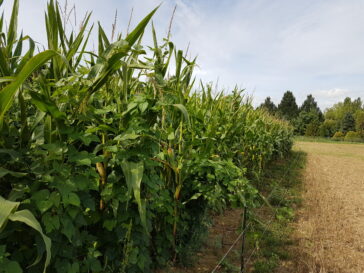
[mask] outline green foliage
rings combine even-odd
[[[319,130],[319,135],[322,137],[331,137],[335,140],[342,140],[346,133],[350,131],[356,131],[361,136],[364,128],[364,114],[363,107],[364,107],[360,98],[353,100],[347,96],[344,101],[336,104],[332,107],[326,110],[325,114],[325,118],[324,122],[320,125]],[[335,132],[342,131],[344,135],[338,134],[334,137],[333,137]]]
[[[289,225],[295,218],[295,209],[299,206],[301,201],[300,194],[302,187],[302,176],[306,160],[306,154],[302,152],[292,151],[285,159],[274,162],[265,170],[259,182],[259,187],[264,194],[265,200],[262,199],[254,216],[251,215],[250,223],[254,222],[247,235],[247,242],[255,250],[253,254],[253,272],[261,273],[268,272],[275,272],[282,260],[286,260],[290,258],[289,246],[292,242],[291,235],[292,230]]]
[[[320,125],[319,121],[316,120],[312,122],[307,125],[305,132],[305,136],[317,136],[319,135],[319,131]]]
[[[322,114],[320,109],[317,104],[317,103],[312,95],[311,94],[307,96],[307,97],[299,109],[300,112],[310,112],[312,111],[318,113],[320,121],[322,118]]]
[[[256,273],[268,273],[272,272],[276,269],[279,264],[279,257],[275,254],[273,252],[272,256],[271,256],[267,259],[257,261],[254,265],[254,269],[253,272]]]
[[[355,114],[355,127],[356,131],[360,133],[363,137],[364,135],[364,110],[358,110]]]
[[[267,97],[263,103],[258,107],[264,109],[269,112],[272,116],[273,115],[277,112],[277,106],[273,103],[275,102],[272,102],[270,97]]]
[[[219,271],[223,273],[233,273],[238,272],[240,271],[240,267],[236,266],[231,263],[226,259],[222,261],[221,265],[221,269]]]
[[[339,128],[338,123],[334,120],[329,120],[327,119],[320,125],[319,130],[319,136],[324,137],[332,137],[334,134]]]
[[[23,68],[10,84],[3,88],[0,94],[0,130],[3,125],[4,116],[11,106],[14,100],[14,97],[16,93],[29,76],[36,70],[45,63],[52,57],[56,54],[52,51],[44,51],[33,57],[27,61]],[[44,108],[44,111],[49,110],[46,108]]]
[[[6,225],[9,220],[15,222],[20,222],[25,224],[37,231],[41,236],[45,245],[46,253],[46,258],[43,272],[46,272],[46,269],[50,262],[51,254],[51,242],[49,238],[44,234],[41,226],[34,216],[30,211],[26,209],[22,210],[18,210],[19,202],[15,202],[7,200],[0,196],[0,231],[4,230]],[[15,271],[22,272],[18,263],[18,262],[9,260],[3,256],[3,260],[0,260],[0,265],[5,268],[8,268],[9,272],[11,270]],[[30,266],[38,264],[42,257],[38,252],[38,256],[34,262]],[[2,254],[3,255],[5,254],[5,246],[0,246],[3,247]]]
[[[10,253],[6,252],[6,246],[4,245],[0,245],[0,272],[3,273],[10,273],[8,272],[17,273],[22,273],[23,271],[18,262],[14,261],[13,261],[9,259]]]
[[[300,112],[299,115],[293,122],[295,129],[295,133],[299,135],[306,135],[308,134],[313,136],[317,135],[318,128],[320,125],[320,120],[319,113],[313,110],[309,112],[303,111]]]
[[[358,110],[362,109],[362,102],[360,98],[358,98],[352,101],[351,98],[347,97],[348,98],[345,98],[344,102],[340,102],[336,104],[332,107],[327,110],[325,114],[325,118],[328,119],[337,120],[341,122],[344,118],[347,113],[354,115]]]
[[[340,141],[344,140],[345,135],[346,134],[340,131],[338,131],[333,135],[332,139],[336,141]]]
[[[0,133],[0,192],[6,199],[17,204],[23,213],[16,214],[16,221],[8,222],[1,234],[0,257],[1,265],[13,272],[19,272],[39,257],[45,256],[46,267],[52,252],[48,271],[57,273],[80,272],[152,272],[155,267],[163,266],[172,260],[183,263],[206,229],[206,217],[210,211],[221,211],[229,206],[256,206],[257,190],[251,182],[251,178],[260,177],[266,165],[289,152],[292,146],[292,129],[286,122],[276,119],[262,110],[254,110],[242,91],[236,90],[226,97],[222,92],[214,95],[211,86],[202,84],[198,90],[191,92],[194,86],[193,71],[196,60],[189,60],[166,38],[160,46],[153,27],[154,44],[151,48],[141,46],[142,35],[156,9],[147,15],[128,36],[111,43],[100,25],[98,29],[98,54],[85,51],[91,30],[88,13],[79,32],[66,33],[57,4],[53,0],[47,5],[46,22],[48,49],[33,56],[34,48],[23,54],[16,45],[22,40],[16,34],[17,1],[15,1],[10,31],[1,42],[6,51],[0,58],[1,75],[0,88],[0,116],[2,125]],[[44,266],[36,262],[27,272],[41,272]],[[27,229],[19,220],[35,228],[37,232]]]
[[[360,134],[358,132],[350,131],[346,133],[344,140],[347,141],[356,142],[360,142],[364,140],[362,139]]]
[[[302,105],[299,109],[299,113],[297,117],[293,120],[293,124],[295,128],[295,134],[300,135],[312,136],[316,136],[320,133],[319,129],[322,121],[323,121],[323,115],[316,102],[312,95],[308,95],[306,99]]]
[[[362,103],[360,98],[353,100],[348,97],[342,102],[337,103],[332,107],[326,110],[324,120],[322,114],[315,101],[312,95],[308,95],[306,99],[300,108],[301,111],[298,116],[293,122],[295,129],[295,134],[310,136],[333,137],[334,140],[342,140],[343,136],[338,134],[334,137],[335,132],[341,130],[344,134],[349,131],[357,131],[360,135],[362,131],[361,125],[364,115],[362,115]]]
[[[278,106],[278,111],[281,116],[285,119],[290,121],[297,117],[298,113],[299,113],[297,103],[296,105],[296,100],[292,92],[290,91],[286,91],[284,94],[280,103]]]
[[[350,131],[354,131],[355,129],[355,120],[353,116],[350,112],[347,112],[344,117],[341,123],[341,131],[344,133],[346,133]]]

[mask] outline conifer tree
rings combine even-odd
[[[275,114],[277,110],[277,106],[272,102],[270,97],[267,97],[264,102],[265,103],[263,103],[258,107],[266,109],[270,114]]]
[[[309,94],[306,98],[305,100],[301,106],[299,110],[301,113],[302,111],[309,112],[314,111],[318,113],[321,113],[321,111],[317,104],[317,103],[312,95],[313,94]]]
[[[341,129],[343,133],[347,133],[349,131],[355,131],[355,120],[353,116],[349,111],[348,113],[346,113],[342,121],[342,124]]]
[[[297,117],[298,113],[298,108],[295,97],[291,91],[286,91],[284,94],[280,103],[278,106],[278,110],[281,116],[286,119],[290,121]]]

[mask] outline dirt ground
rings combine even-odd
[[[302,150],[308,154],[304,180],[303,207],[299,212],[298,221],[295,225],[295,236],[298,243],[296,247],[298,268],[291,272],[354,273],[364,273],[364,145],[358,144],[340,144],[305,142],[300,142],[295,144],[295,149]]]
[[[221,258],[231,247],[241,231],[242,209],[231,209],[224,212],[222,215],[218,215],[214,217],[214,224],[209,230],[209,234],[205,243],[200,252],[196,253],[196,262],[193,267],[182,268],[172,267],[162,270],[156,273],[210,273],[219,262]],[[240,264],[240,256],[241,240],[234,245],[234,246],[230,252],[229,259],[229,263],[236,264]],[[217,267],[215,272],[218,273],[223,271],[221,267]]]

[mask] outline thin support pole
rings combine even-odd
[[[244,252],[245,244],[246,225],[247,221],[247,208],[245,205],[244,210],[244,212],[242,225],[243,233],[242,237],[241,254],[241,264],[240,273],[243,273],[245,268]]]

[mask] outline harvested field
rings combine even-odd
[[[293,272],[317,272],[350,273],[364,273],[364,145],[299,142],[295,148],[307,152],[308,156],[304,182],[303,208],[299,213],[299,219],[295,227],[295,236],[298,241],[297,250],[298,267]]]

